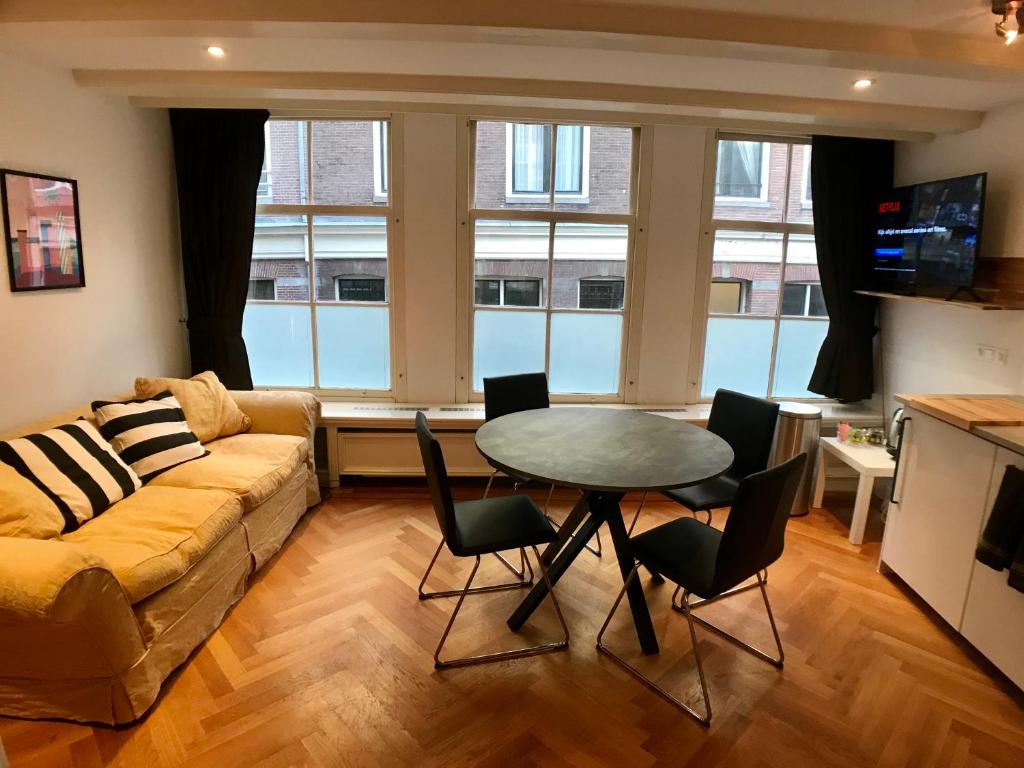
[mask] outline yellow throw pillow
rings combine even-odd
[[[230,436],[249,430],[251,426],[251,419],[240,410],[214,372],[207,371],[188,379],[162,378],[137,378],[135,382],[136,398],[151,398],[168,389],[174,395],[183,410],[189,427],[202,444],[218,438]]]
[[[0,536],[41,539],[60,539],[65,522],[56,505],[38,488],[29,480],[22,476],[12,467],[0,461]]]

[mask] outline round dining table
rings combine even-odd
[[[570,406],[524,411],[506,415],[485,423],[476,434],[476,447],[492,466],[512,476],[581,490],[583,495],[560,527],[558,540],[547,547],[542,556],[553,584],[558,581],[602,524],[607,523],[623,580],[635,565],[619,503],[628,492],[654,492],[687,487],[716,477],[731,468],[734,458],[732,449],[720,436],[682,421],[637,410]],[[658,645],[640,580],[633,580],[627,593],[640,646],[646,654],[658,653]],[[518,631],[547,595],[547,585],[538,581],[507,621],[511,630]]]

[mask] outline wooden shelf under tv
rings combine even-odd
[[[903,294],[875,291],[865,291],[859,290],[855,293],[867,296],[873,296],[878,298],[920,302],[925,303],[984,311],[1007,310],[1024,310],[1024,301],[1018,302],[1009,302],[957,300],[949,300],[939,297]]]
[[[912,301],[984,311],[1005,310],[1024,310],[1024,258],[998,257],[982,257],[977,260],[975,274],[975,290],[986,300],[981,302],[968,300],[946,300],[943,296],[927,295],[911,295],[879,291],[855,291],[859,294],[903,301]]]

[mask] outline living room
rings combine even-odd
[[[10,3],[0,4],[0,167],[6,276],[0,288],[0,649],[0,765],[621,765],[1021,765],[1024,753],[1024,335],[1024,157],[1016,147],[1024,125],[1024,10],[1019,2],[868,2],[840,8],[776,0],[751,8],[709,0],[557,0],[516,4],[322,3]],[[729,570],[720,544],[744,541]]]

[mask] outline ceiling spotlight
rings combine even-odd
[[[209,46],[206,50],[209,55],[215,58],[221,58],[225,56],[225,52],[223,48],[219,46]]]
[[[866,89],[870,87],[876,83],[873,79],[866,78],[862,78],[853,82],[853,88],[860,90]]]

